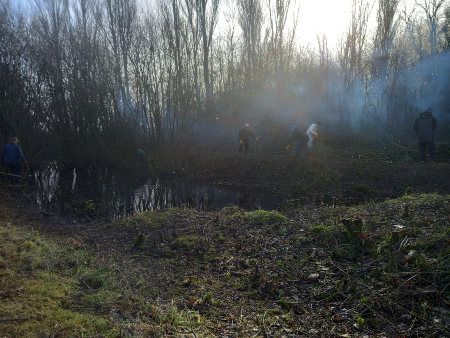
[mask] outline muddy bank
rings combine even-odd
[[[112,320],[122,323],[123,335],[137,337],[171,335],[177,337],[189,336],[206,337],[218,336],[239,337],[361,337],[365,336],[388,337],[403,335],[407,337],[440,336],[448,335],[450,300],[448,271],[450,267],[449,250],[450,201],[448,196],[428,195],[413,195],[382,203],[370,203],[353,207],[327,207],[287,210],[280,213],[264,211],[246,212],[233,206],[219,211],[203,212],[190,209],[172,209],[149,212],[108,224],[92,222],[66,224],[57,218],[39,216],[33,219],[35,229],[41,229],[48,233],[58,233],[60,238],[71,238],[71,245],[81,246],[94,257],[108,257],[108,263],[98,270],[99,279],[81,281],[77,290]],[[15,206],[11,215],[17,215],[16,223],[30,222],[35,214]],[[62,264],[76,264],[79,270],[86,263],[69,259]],[[345,226],[341,219],[349,219]]]
[[[450,163],[425,163],[382,160],[377,160],[374,156],[353,154],[342,150],[338,152],[331,149],[322,149],[305,159],[295,158],[285,155],[259,155],[249,156],[227,155],[209,155],[205,154],[199,158],[194,167],[190,168],[188,173],[181,176],[192,180],[222,186],[237,186],[283,197],[287,199],[298,199],[306,200],[310,204],[350,204],[398,197],[402,196],[408,187],[417,193],[450,193],[450,182],[447,178],[447,174],[450,168]]]

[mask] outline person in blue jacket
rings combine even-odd
[[[20,160],[21,161],[27,162],[24,156],[21,148],[18,144],[18,137],[12,137],[9,144],[5,145],[2,150],[0,154],[0,162],[4,162],[4,158],[6,157],[6,163],[10,170],[13,175],[20,176],[21,166]],[[18,177],[12,177],[13,184],[18,182]]]

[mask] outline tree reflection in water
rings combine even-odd
[[[116,171],[106,168],[74,168],[68,171],[59,170],[54,162],[35,172],[34,177],[38,187],[36,200],[41,210],[48,213],[55,214],[75,213],[76,206],[90,200],[97,208],[98,213],[113,219],[146,211],[176,207],[186,207],[204,211],[216,210],[229,205],[237,205],[247,210],[259,208],[271,210],[276,208],[277,204],[281,202],[280,198],[251,193],[230,187],[225,188],[204,184],[193,184],[178,180],[153,177],[140,177],[132,173]]]

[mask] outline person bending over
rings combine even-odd
[[[313,147],[313,142],[315,139],[320,137],[320,136],[317,132],[318,125],[319,126],[321,126],[321,122],[316,122],[312,124],[311,124],[306,133],[308,135],[309,139],[308,143],[307,144],[309,149],[312,149]]]
[[[292,147],[291,154],[292,155],[294,156],[298,154],[302,157],[306,156],[305,155],[305,149],[307,145],[308,139],[308,135],[304,132],[304,128],[303,128],[299,126],[292,125],[291,128],[292,132],[292,136],[286,149],[288,149]]]

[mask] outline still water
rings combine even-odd
[[[259,208],[273,211],[282,199],[237,188],[221,187],[205,184],[193,184],[178,180],[139,176],[134,173],[116,171],[106,168],[75,169],[68,171],[62,171],[51,165],[35,172],[34,177],[38,186],[36,200],[41,211],[51,214],[79,213],[82,205],[96,209],[89,211],[93,214],[105,215],[113,219],[150,210],[162,209],[174,207],[188,207],[205,211],[216,210],[230,205],[234,205],[253,210]]]

